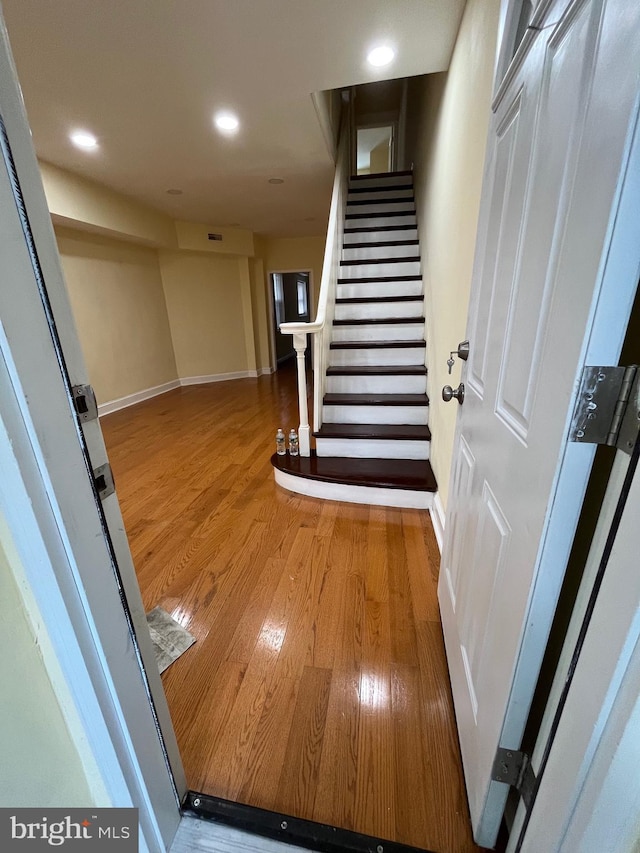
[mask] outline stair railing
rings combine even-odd
[[[331,202],[316,319],[312,322],[288,322],[280,325],[280,331],[284,334],[291,334],[296,352],[299,411],[299,451],[301,456],[311,456],[311,428],[309,423],[306,363],[307,335],[313,335],[313,428],[316,433],[322,425],[322,406],[325,390],[326,369],[328,365],[337,285],[341,259],[350,167],[350,144],[349,123],[344,111],[336,162],[336,168]]]

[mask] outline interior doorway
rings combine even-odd
[[[311,273],[308,269],[301,271],[277,271],[269,273],[270,291],[272,306],[272,316],[273,350],[277,369],[294,358],[296,354],[293,345],[293,335],[281,334],[280,325],[286,322],[309,322],[311,318],[311,295],[310,291]]]
[[[357,128],[357,175],[363,175],[383,173],[392,171],[394,158],[394,124],[385,124]]]

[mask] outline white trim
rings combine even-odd
[[[277,484],[290,491],[312,497],[353,503],[404,508],[429,509],[433,500],[433,493],[421,491],[331,483],[294,475],[274,468],[274,476]]]
[[[198,384],[205,384],[243,378],[255,378],[260,376],[273,374],[275,370],[271,367],[261,367],[256,370],[251,370],[228,373],[179,378],[175,380],[118,398],[98,406],[99,416],[103,416],[163,394],[180,387]]]
[[[432,523],[440,554],[442,554],[444,539],[446,515],[439,493],[435,494],[433,502],[429,509]]]
[[[180,378],[179,383],[181,387],[193,385],[213,383],[246,378],[257,378],[259,374],[257,370],[245,370],[225,373],[186,377]]]
[[[98,406],[98,410],[99,416],[103,416],[162,394],[181,386],[181,382],[179,378],[163,384],[142,390],[108,402]]]

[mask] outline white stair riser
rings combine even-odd
[[[423,491],[377,487],[359,486],[319,481],[293,475],[278,469],[274,467],[274,477],[277,484],[283,488],[293,492],[319,498],[363,504],[422,509],[428,509],[433,506],[434,498],[434,493]]]
[[[365,319],[391,317],[397,318],[423,316],[424,302],[420,300],[407,302],[376,302],[336,304],[335,309],[335,318],[340,320],[353,319]]]
[[[369,187],[375,188],[383,186],[404,186],[413,184],[412,175],[390,175],[364,176],[360,177],[356,180],[351,179],[349,182],[349,189]]]
[[[407,340],[419,341],[424,339],[424,324],[420,323],[410,324],[385,324],[345,326],[334,326],[331,340],[338,341]]]
[[[394,459],[402,459],[425,460],[429,458],[430,442],[399,439],[393,440],[316,438],[316,449],[317,455],[323,457]]]
[[[373,231],[359,231],[344,234],[344,241],[345,245],[356,243],[372,243],[386,241],[412,240],[417,239],[417,228],[413,227],[392,231],[379,230]],[[359,228],[358,220],[347,220],[344,227]]]
[[[348,375],[331,375],[326,377],[326,383],[325,388],[327,393],[353,394],[358,393],[374,394],[397,393],[426,393],[426,375]]]
[[[374,282],[351,284],[337,284],[337,299],[350,298],[376,298],[393,296],[397,297],[402,296],[417,296],[422,295],[422,280],[406,281],[402,281],[395,282]]]
[[[374,277],[372,278],[392,276],[407,276],[420,275],[420,261],[410,261],[408,262],[394,262],[374,264],[366,264],[344,265],[340,266],[339,273],[339,278],[354,278],[358,279]]]
[[[383,229],[387,226],[394,226],[407,225],[416,227],[417,222],[415,213],[405,213],[395,216],[389,216],[381,215],[373,217],[371,216],[366,216],[362,218],[350,219],[345,220],[345,228],[365,228],[374,227],[378,229]],[[363,210],[358,213],[364,213]]]
[[[323,423],[365,424],[393,424],[426,425],[428,421],[428,406],[389,406],[359,405],[355,406],[345,405],[323,405]]]
[[[385,258],[399,258],[409,256],[415,256],[419,255],[419,245],[410,243],[404,243],[400,245],[390,246],[373,246],[361,248],[343,248],[342,261],[355,260],[369,260]]]
[[[404,185],[398,185],[399,188],[390,190],[382,190],[374,188],[369,189],[365,192],[355,192],[351,188],[348,195],[348,203],[355,201],[394,199],[405,199],[413,201],[413,188],[405,189],[400,188]]]
[[[374,202],[363,204],[357,204],[347,201],[346,214],[362,214],[366,213],[379,214],[394,213],[402,211],[405,212],[415,213],[415,202],[410,199],[405,201],[392,201]]]
[[[330,351],[330,366],[347,366],[416,365],[425,365],[425,348],[389,348],[383,347],[368,349],[335,349]]]

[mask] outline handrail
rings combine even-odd
[[[337,282],[342,250],[344,223],[350,166],[350,126],[346,109],[342,117],[340,138],[338,146],[336,165],[328,225],[316,319],[310,322],[288,322],[280,325],[280,331],[284,334],[291,334],[297,355],[297,372],[300,420],[299,429],[299,447],[301,456],[310,456],[311,431],[308,415],[305,354],[307,346],[307,335],[313,335],[314,346],[313,353],[314,388],[314,431],[318,431],[322,424],[322,403],[324,395],[326,368],[328,361]]]

